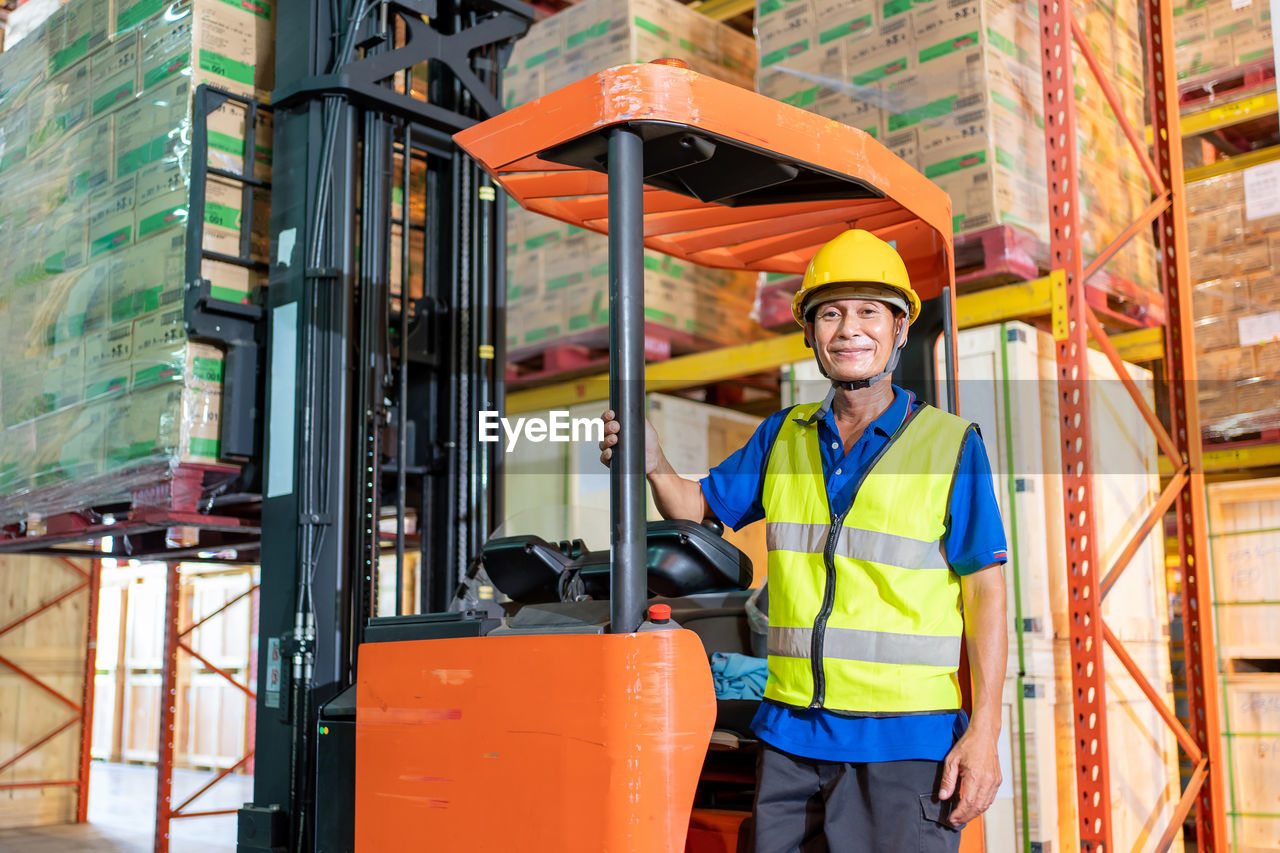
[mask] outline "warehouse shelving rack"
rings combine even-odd
[[[1219,708],[1208,571],[1204,484],[1208,466],[1270,465],[1280,462],[1279,448],[1237,448],[1205,453],[1200,440],[1183,185],[1183,170],[1171,0],[1147,0],[1144,5],[1152,149],[1143,144],[1141,132],[1124,119],[1108,76],[1090,49],[1065,0],[1047,0],[1040,5],[1053,275],[1033,281],[957,297],[957,315],[960,328],[1009,319],[1049,318],[1057,349],[1059,397],[1071,609],[1072,701],[1074,705],[1078,830],[1081,850],[1103,853],[1113,850],[1103,650],[1109,645],[1166,723],[1195,768],[1167,827],[1160,828],[1158,849],[1167,851],[1194,805],[1197,849],[1204,852],[1226,850],[1224,782],[1220,756]],[[1099,565],[1092,498],[1087,349],[1092,345],[1106,354],[1155,436],[1167,483],[1113,566]],[[1134,554],[1170,511],[1176,517],[1176,560],[1184,582],[1183,609],[1191,726],[1183,726],[1101,618],[1100,603]],[[1101,88],[1154,188],[1151,205],[1087,266],[1082,252],[1072,66],[1073,48],[1085,59],[1092,79],[1080,81]],[[1109,335],[1089,301],[1085,284],[1125,242],[1144,229],[1156,230],[1165,313],[1163,326]],[[799,333],[649,365],[645,383],[650,390],[671,391],[776,368],[808,357]],[[508,394],[509,411],[531,411],[607,397],[607,377],[593,376]],[[1121,362],[1163,360],[1170,416],[1167,427],[1143,399]],[[704,10],[726,18],[742,4],[710,0]],[[1219,108],[1191,124],[1228,120]],[[1252,110],[1268,110],[1269,102],[1246,105]]]

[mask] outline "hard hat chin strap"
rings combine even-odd
[[[812,350],[822,375],[830,380],[831,386],[821,406],[807,419],[797,418],[793,419],[800,425],[807,426],[822,420],[830,409],[838,390],[857,390],[869,387],[887,376],[891,376],[900,361],[901,354],[906,342],[906,327],[904,326],[900,341],[894,349],[884,370],[869,378],[847,381],[831,379],[817,347]]]

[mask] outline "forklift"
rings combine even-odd
[[[643,253],[646,248],[706,266],[799,275],[820,244],[854,226],[895,244],[925,305],[893,379],[923,400],[956,411],[952,223],[947,194],[863,132],[664,61],[611,68],[504,113],[499,82],[509,46],[533,18],[517,0],[388,0],[281,7],[278,28],[311,36],[279,42],[275,93],[270,285],[262,318],[236,344],[264,350],[254,390],[248,369],[237,393],[256,403],[231,413],[222,426],[257,438],[238,447],[263,501],[254,800],[239,811],[237,851],[519,850],[544,851],[734,850],[754,784],[750,701],[716,700],[708,659],[713,652],[752,652],[745,604],[757,567],[721,537],[717,522],[645,521]],[[609,235],[610,402],[624,429],[610,470],[610,549],[526,536],[491,537],[502,508],[501,446],[476,441],[476,411],[504,408],[503,207],[498,189],[532,211]],[[406,553],[416,546],[421,562],[414,615],[378,615],[378,557],[387,550],[386,520],[394,521],[395,614],[411,610],[401,585]],[[508,600],[501,614],[455,606],[457,583],[481,570]],[[409,284],[411,231],[424,237],[422,282]],[[416,166],[425,163],[425,217],[411,210]],[[403,276],[397,293],[386,273],[398,248]],[[228,324],[220,319],[205,336],[222,344]],[[202,296],[204,310],[232,310]]]
[[[745,626],[746,612],[723,606],[753,581],[751,561],[721,537],[716,525],[677,520],[645,523],[643,301],[643,252],[646,246],[701,265],[799,274],[817,247],[848,227],[867,228],[897,247],[928,307],[924,325],[915,326],[904,371],[920,396],[954,408],[953,276],[950,204],[947,195],[862,132],[694,72],[674,60],[610,69],[461,131],[453,138],[507,193],[531,210],[607,234],[610,241],[610,402],[624,427],[611,472],[611,548],[605,552],[526,535],[489,540],[483,547],[483,568],[494,585],[517,606],[503,620],[442,616],[384,627],[375,620],[360,647],[355,685],[341,703],[355,718],[346,749],[354,753],[354,850],[407,849],[546,851],[736,850],[743,812],[694,807],[697,799],[726,778],[709,749],[714,728],[736,725],[739,745],[750,744],[741,714],[719,713],[708,660],[713,651],[751,652],[723,645],[744,632],[713,628],[717,620]],[[344,783],[337,774],[317,779],[321,814],[342,806],[325,795]],[[332,739],[320,738],[321,768],[352,764],[323,758]],[[935,375],[940,348],[947,375]],[[749,761],[737,781],[750,783]],[[718,619],[698,619],[709,608]]]

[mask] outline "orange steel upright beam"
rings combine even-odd
[[[181,582],[178,562],[168,562],[166,568],[166,590],[163,625],[164,629],[163,668],[160,703],[157,773],[156,817],[153,853],[168,853],[171,815],[174,810],[172,806],[172,782],[175,739],[175,717],[177,694],[177,660],[179,641],[179,625]]]
[[[1185,795],[1196,797],[1196,848],[1199,853],[1223,853],[1227,850],[1224,777],[1221,762],[1220,710],[1213,627],[1200,421],[1196,389],[1197,373],[1193,332],[1192,282],[1190,276],[1174,41],[1172,0],[1145,0],[1148,76],[1152,90],[1149,97],[1154,163],[1172,202],[1157,221],[1162,291],[1165,297],[1167,317],[1165,367],[1171,416],[1171,433],[1180,453],[1188,472],[1175,502],[1179,559],[1183,581],[1182,607],[1190,733],[1203,755]]]
[[[1071,692],[1075,738],[1076,808],[1081,851],[1110,853],[1112,835],[1102,628],[1099,607],[1099,571],[1093,495],[1088,383],[1088,329],[1080,234],[1079,175],[1072,66],[1072,24],[1070,0],[1041,0],[1040,15],[1051,261],[1052,268],[1064,270],[1066,281],[1065,327],[1055,328],[1056,360],[1068,573]]]
[[[101,560],[94,559],[90,563],[89,585],[87,591],[88,597],[84,673],[82,696],[80,759],[77,799],[77,822],[84,823],[88,821],[88,801],[92,743],[99,598],[101,577]]]

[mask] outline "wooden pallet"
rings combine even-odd
[[[0,528],[0,552],[53,552],[61,547],[129,533],[132,559],[173,558],[193,555],[197,551],[255,543],[260,530],[256,521],[233,516],[217,516],[202,511],[201,500],[213,490],[229,484],[240,472],[235,466],[188,463],[155,462],[129,471],[120,471],[74,483],[59,484],[48,489],[6,499],[10,504],[0,504],[0,516],[11,522]],[[20,516],[14,511],[23,507],[77,507],[43,516]],[[202,538],[196,531],[210,531]]]
[[[1203,438],[1206,450],[1225,451],[1280,443],[1280,427],[1255,430],[1250,432],[1227,434],[1213,431],[1214,424],[1205,423],[1203,430]]]
[[[1276,85],[1275,65],[1272,59],[1265,59],[1225,71],[1220,71],[1190,79],[1179,84],[1179,100],[1181,111],[1185,113],[1211,106],[1219,102],[1236,99],[1259,89],[1272,88]]]
[[[1034,279],[1048,271],[1049,247],[1024,229],[1002,225],[967,234],[956,235],[954,242],[957,294],[974,292],[1005,284]]]
[[[1086,298],[1105,327],[1115,330],[1161,326],[1165,323],[1166,311],[1163,295],[1156,291],[1151,290],[1103,269],[1093,275],[1086,283]]]

